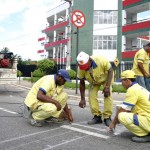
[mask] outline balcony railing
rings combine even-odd
[[[150,30],[150,20],[148,19],[138,21],[131,24],[124,25],[122,28],[122,32],[128,32],[137,30],[149,28]],[[144,21],[146,20],[147,20],[148,21]]]
[[[55,47],[61,45],[59,44],[64,44],[62,45],[67,44],[68,40],[69,39],[64,39],[62,40],[58,40],[60,41],[51,42],[44,45],[46,46],[44,46],[46,50],[50,47]]]
[[[126,51],[122,52],[122,57],[123,59],[130,58],[134,58],[135,53],[139,50],[133,50],[135,51],[131,50],[130,51]]]
[[[59,63],[66,62],[66,58],[54,58],[55,61]]]
[[[48,33],[55,30],[68,25],[69,22],[68,21],[64,21],[64,22],[59,23],[55,25],[49,27],[44,30],[45,33]]]
[[[124,0],[122,3],[123,7],[124,7],[137,3],[143,1],[141,0]]]

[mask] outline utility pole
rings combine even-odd
[[[71,19],[72,5],[72,0],[63,0],[69,3],[69,10],[68,14],[69,12],[68,17],[68,22],[69,20],[68,27],[68,33],[66,34],[68,34],[67,38],[68,36],[67,48],[66,63],[66,70],[70,70],[70,64],[71,50]]]

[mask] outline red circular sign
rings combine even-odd
[[[71,20],[72,22],[76,27],[81,28],[85,25],[86,19],[84,14],[82,14],[84,13],[79,10],[75,10],[72,14]]]

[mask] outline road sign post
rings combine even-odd
[[[75,10],[72,14],[71,20],[74,26],[78,27],[76,28],[81,28],[85,25],[86,21],[86,20],[85,16],[82,11],[78,10]]]
[[[76,53],[76,58],[78,54],[78,49],[79,45],[78,47],[79,43],[79,28],[82,28],[85,24],[86,20],[85,16],[82,11],[78,10],[75,10],[72,14],[71,20],[73,24],[73,25],[77,27],[77,30],[76,35],[77,33],[76,40],[76,50],[77,48]],[[76,61],[76,95],[78,92],[77,88],[78,90],[78,78],[77,77],[78,65]]]
[[[72,5],[72,0],[64,0],[68,2],[69,2],[69,19],[68,30],[68,34],[67,39],[68,37],[67,48],[66,61],[66,70],[70,70],[70,63],[71,49],[71,19]]]

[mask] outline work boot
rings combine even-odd
[[[42,123],[39,121],[34,120],[33,116],[32,118],[32,113],[29,107],[25,104],[24,103],[23,116],[24,118],[28,120],[28,121],[32,126],[41,127],[42,127]]]
[[[104,121],[105,125],[108,126],[112,123],[112,121],[110,117],[109,118],[105,118]]]
[[[90,125],[97,124],[103,123],[102,122],[101,116],[97,116],[95,115],[93,119],[88,121],[87,123]]]
[[[27,119],[29,119],[31,115],[31,111],[27,105],[25,104],[24,103],[23,110],[23,117]]]
[[[144,136],[138,136],[132,137],[132,140],[133,142],[137,142],[141,143],[150,142],[150,132],[148,135]]]
[[[63,123],[64,119],[57,118],[53,117],[50,117],[44,120],[46,121],[44,122],[49,123],[53,122],[56,123]]]
[[[37,121],[32,118],[31,119],[30,117],[29,122],[32,126],[38,127],[42,127],[43,126],[41,122],[39,121]]]

